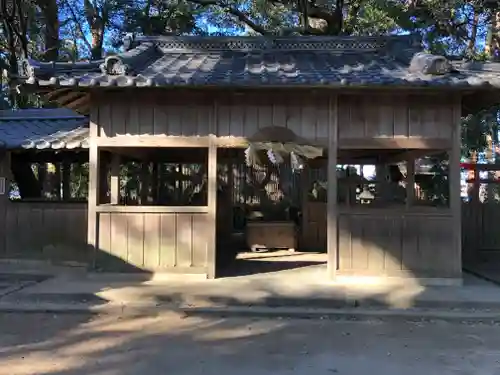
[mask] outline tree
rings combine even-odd
[[[114,33],[118,33],[120,29],[120,25],[126,8],[133,2],[128,0],[121,1],[117,0],[61,0],[61,10],[60,14],[67,22],[68,26],[66,32],[71,34],[71,29],[77,30],[73,34],[73,39],[77,38],[75,45],[82,44],[84,50],[79,55],[86,56],[93,60],[97,60],[104,57],[104,49],[107,38],[112,38]]]
[[[136,1],[125,13],[124,23],[122,30],[126,32],[137,31],[144,35],[174,35],[197,34],[203,33],[202,28],[197,23],[197,17],[200,16],[200,7],[196,4],[184,1],[145,0],[143,1]]]

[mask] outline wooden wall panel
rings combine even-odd
[[[101,103],[93,109],[98,112],[99,133],[100,137],[112,137],[118,135],[159,135],[182,136],[210,136],[210,120],[216,112],[216,136],[248,137],[254,135],[260,128],[272,126],[281,126],[291,129],[297,135],[314,140],[326,141],[328,137],[328,95],[313,95],[289,96],[253,93],[232,95],[230,94],[172,93],[164,92],[146,93],[139,98],[123,93],[115,93],[95,101]]]
[[[463,252],[471,261],[475,261],[482,252],[498,252],[500,249],[500,232],[498,229],[498,224],[500,221],[500,204],[493,201],[483,203],[476,201],[462,203],[462,222]]]
[[[227,96],[218,98],[217,111],[217,135],[223,137],[231,136],[240,137],[250,137],[256,133],[262,128],[273,126],[285,127],[293,131],[297,135],[304,138],[326,142],[328,135],[328,109],[329,104],[327,95],[315,95],[289,96],[265,95],[249,95]]]
[[[139,270],[156,271],[171,271],[178,270],[184,272],[205,273],[207,265],[207,245],[210,226],[208,220],[208,214],[200,213],[193,214],[189,213],[100,213],[98,217],[99,231],[98,251],[102,253],[98,258],[102,264],[97,266],[113,271],[120,267],[127,268],[133,267]]]
[[[366,275],[410,275],[425,277],[450,277],[459,275],[460,270],[454,269],[457,263],[452,258],[456,253],[453,248],[453,234],[452,227],[453,223],[451,215],[442,215],[408,213],[379,210],[373,212],[357,213],[349,214],[345,213],[339,214],[338,235],[338,245],[339,249],[338,262],[339,273]],[[305,209],[301,243],[307,249],[322,250],[326,248],[326,204],[318,202],[307,202]]]
[[[451,216],[424,214],[407,214],[403,215],[378,213],[368,214],[340,214],[339,227],[339,271],[356,274],[379,275],[403,275],[421,277],[459,277],[461,270],[455,268],[457,263],[453,258],[456,253],[454,249],[454,239],[452,227],[453,222]]]
[[[99,137],[111,137],[119,135],[159,135],[182,136],[209,136],[209,120],[214,109],[214,98],[203,95],[177,95],[164,91],[155,93],[145,92],[139,97],[124,93],[115,93],[95,101],[99,103],[93,110],[98,111]]]
[[[6,235],[4,239],[4,250],[0,255],[9,258],[19,258],[48,259],[56,261],[88,261],[89,254],[86,249],[87,227],[87,204],[33,203],[15,203],[9,202],[6,207],[5,219],[3,227]]]
[[[398,95],[376,94],[363,96],[345,95],[339,97],[339,139],[385,138],[410,138],[414,137],[425,138],[451,139],[452,135],[453,115],[453,103],[446,98],[428,95],[429,96],[418,95],[410,96],[402,94]]]
[[[302,218],[301,236],[299,243],[301,250],[314,251],[325,251],[327,244],[327,236],[326,238],[327,223],[326,204],[322,202],[306,202]]]
[[[261,128],[271,126],[282,126],[290,129],[297,135],[326,145],[328,137],[329,109],[329,98],[334,93],[314,92],[292,94],[280,92],[259,92],[236,93],[220,91],[207,92],[195,91],[164,91],[145,91],[139,96],[125,92],[115,92],[104,97],[96,97],[94,110],[98,112],[99,134],[104,137],[129,134],[134,135],[205,136],[210,134],[210,119],[215,117],[216,125],[214,130],[217,136],[250,137]],[[339,140],[342,148],[342,140],[356,139],[399,138],[413,138],[452,139],[453,103],[447,97],[432,95],[416,95],[367,92],[362,95],[339,95],[338,114]]]

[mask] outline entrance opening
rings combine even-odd
[[[326,220],[311,218],[318,222],[304,223],[304,216],[309,190],[306,182],[310,180],[311,169],[307,168],[295,168],[289,163],[281,163],[249,166],[245,161],[245,149],[219,149],[218,154],[217,238],[217,273],[219,277],[225,277],[272,273],[280,271],[322,267],[326,267],[326,243],[313,240],[309,231],[326,231]]]

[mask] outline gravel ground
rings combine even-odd
[[[153,375],[162,374],[191,375],[240,374],[244,375],[327,374],[359,375],[373,373],[388,375],[463,375],[467,374],[500,375],[500,326],[491,324],[473,324],[441,322],[367,321],[362,322],[323,320],[212,318],[187,317],[171,313],[162,313],[155,316],[107,316],[35,314],[0,314],[0,374],[13,375],[37,374],[42,375]]]

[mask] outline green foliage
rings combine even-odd
[[[487,145],[487,136],[491,136],[494,143],[498,143],[499,121],[499,114],[500,106],[499,105],[483,110],[476,114],[468,116],[462,119],[461,131],[462,149],[462,156],[466,158],[469,157],[471,152],[474,151],[480,152],[484,151]]]

